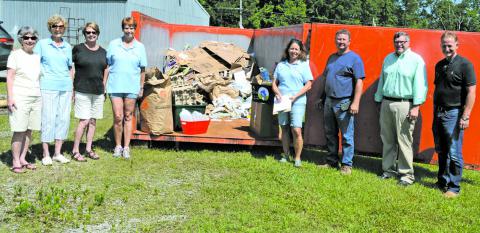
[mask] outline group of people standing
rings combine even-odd
[[[129,144],[132,127],[132,116],[135,106],[136,99],[142,96],[145,67],[147,66],[145,47],[133,37],[137,25],[133,18],[127,17],[122,20],[123,36],[112,41],[106,51],[97,42],[100,32],[99,26],[94,22],[87,23],[82,31],[86,41],[73,47],[63,38],[67,25],[66,20],[57,14],[49,18],[47,25],[51,35],[47,38],[39,40],[38,32],[30,26],[21,27],[16,36],[22,47],[10,53],[7,64],[7,101],[12,137],[12,172],[19,173],[36,169],[35,165],[28,162],[26,158],[33,130],[41,130],[41,139],[43,151],[42,165],[52,165],[53,161],[66,164],[71,161],[62,154],[62,145],[68,135],[72,100],[74,101],[74,115],[79,121],[75,132],[72,159],[81,162],[87,161],[86,157],[95,160],[100,158],[92,146],[97,120],[103,118],[103,106],[107,92],[110,97],[114,114],[114,135],[116,146],[114,150],[114,157],[130,158]],[[84,156],[80,152],[80,142],[86,130],[86,146]],[[52,157],[49,149],[50,143],[54,143],[54,152]]]
[[[86,129],[86,141],[85,156],[94,159],[99,159],[92,146],[97,119],[103,118],[104,93],[108,93],[112,103],[115,146],[113,156],[130,158],[130,137],[132,130],[132,116],[137,98],[142,97],[145,69],[147,65],[145,47],[133,37],[137,26],[133,18],[127,17],[122,20],[123,37],[111,41],[107,51],[96,43],[101,30],[95,22],[88,22],[82,30],[86,42],[72,47],[63,38],[67,22],[61,16],[55,15],[48,20],[48,26],[51,36],[38,41],[39,36],[36,30],[28,26],[22,27],[16,35],[22,48],[12,52],[9,57],[7,67],[8,106],[11,129],[14,133],[12,138],[13,172],[20,173],[27,169],[34,170],[35,166],[27,162],[25,158],[31,140],[32,130],[40,130],[43,152],[42,165],[51,165],[53,160],[64,164],[70,161],[62,153],[62,146],[69,133],[71,102],[74,98],[75,118],[80,119],[75,132],[72,158],[77,161],[88,161],[80,152],[79,145]],[[384,59],[375,99],[380,105],[380,135],[383,143],[382,180],[399,176],[399,185],[410,186],[415,180],[413,166],[413,131],[419,115],[419,106],[425,102],[428,88],[425,63],[421,56],[410,49],[410,35],[401,31],[394,34],[393,43],[395,50]],[[435,70],[434,113],[433,131],[436,151],[439,157],[438,187],[450,198],[459,194],[463,165],[462,150],[463,132],[469,125],[470,115],[475,99],[476,79],[472,63],[457,53],[458,39],[454,32],[446,32],[441,36],[440,45],[445,58],[436,64]],[[324,96],[320,105],[324,114],[324,126],[327,143],[327,163],[321,167],[337,168],[343,174],[351,174],[354,154],[354,118],[358,113],[365,75],[364,63],[359,55],[350,49],[350,31],[343,29],[336,32],[335,41],[337,51],[330,55],[321,78],[325,81]],[[300,40],[292,39],[286,47],[282,61],[276,66],[272,88],[277,99],[289,98],[292,103],[291,111],[279,113],[278,120],[281,127],[283,151],[281,162],[287,162],[290,156],[290,132],[293,136],[294,154],[294,166],[300,167],[303,144],[302,129],[306,105],[306,92],[311,89],[313,77],[310,69],[305,47]],[[342,139],[342,159],[338,156],[340,131]],[[54,143],[54,155],[50,156],[49,143]]]
[[[413,163],[413,131],[419,115],[419,107],[425,102],[428,88],[425,63],[421,56],[410,49],[410,37],[407,32],[399,31],[394,34],[393,41],[395,51],[387,55],[384,59],[376,93],[373,100],[379,104],[380,124],[380,134],[383,145],[381,179],[399,178],[398,185],[409,186],[415,182]],[[463,165],[462,148],[464,130],[468,128],[471,112],[475,101],[476,79],[472,63],[465,58],[457,54],[458,38],[454,32],[444,32],[440,39],[440,46],[445,57],[435,65],[434,116],[432,128],[439,163],[438,180],[436,184],[448,199],[459,195]],[[348,175],[352,173],[354,151],[354,118],[358,112],[365,74],[364,64],[360,56],[349,49],[351,36],[348,30],[343,29],[336,32],[335,37],[336,52],[330,55],[321,78],[324,83],[324,95],[318,105],[324,112],[324,128],[327,145],[326,163],[319,167],[339,169],[342,174]],[[305,113],[306,93],[311,87],[313,78],[306,57],[306,51],[301,41],[292,38],[286,49],[284,57],[275,69],[273,87],[276,97],[289,96],[293,103],[292,111],[288,113],[280,113],[278,117],[282,132],[283,155],[279,162],[286,162],[290,156],[290,129],[294,139],[295,167],[301,166],[300,159],[303,143],[301,128]],[[341,133],[342,153],[341,160],[339,154],[339,132]]]

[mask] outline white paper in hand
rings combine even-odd
[[[278,114],[278,112],[290,112],[292,103],[289,95],[285,95],[284,97],[283,95],[280,102],[276,97],[274,100],[273,115]]]

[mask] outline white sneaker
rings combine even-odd
[[[301,160],[295,160],[294,167],[298,167],[297,168],[301,167]]]
[[[66,158],[61,154],[56,154],[58,155],[55,155],[52,157],[53,161],[59,162],[63,164],[71,162],[70,161],[70,160]]]
[[[41,163],[42,161],[42,165],[47,166],[51,166],[53,164],[52,160],[50,156],[45,156],[47,157],[42,158]]]
[[[125,147],[123,150],[123,158],[128,159],[130,158],[130,152],[129,147]]]
[[[281,159],[278,161],[281,163],[285,163],[289,161],[289,155],[285,154],[282,153],[281,155]]]
[[[116,146],[114,150],[113,157],[116,158],[120,157],[122,156],[123,148],[120,146]]]

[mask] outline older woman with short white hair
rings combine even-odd
[[[39,79],[40,77],[40,57],[32,51],[37,42],[38,34],[36,30],[29,26],[24,26],[17,32],[17,38],[22,48],[11,52],[8,58],[7,67],[7,101],[9,113],[10,128],[13,133],[11,142],[12,152],[12,172],[17,173],[23,173],[25,169],[34,170],[37,168],[26,161],[26,156],[31,140],[32,130],[40,130],[41,98]]]

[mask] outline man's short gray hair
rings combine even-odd
[[[17,39],[21,45],[23,42],[23,36],[30,34],[31,35],[37,37],[37,41],[39,36],[38,31],[33,28],[34,27],[28,26],[24,26],[20,28],[17,34]]]
[[[338,35],[342,34],[345,35],[347,35],[349,40],[350,40],[351,36],[351,34],[349,30],[345,29],[340,29],[342,30],[338,30],[335,35],[335,39]]]
[[[402,36],[405,36],[406,40],[406,41],[410,41],[410,37],[408,33],[403,31],[399,31],[395,33],[393,39],[395,42],[395,38],[396,39]]]

